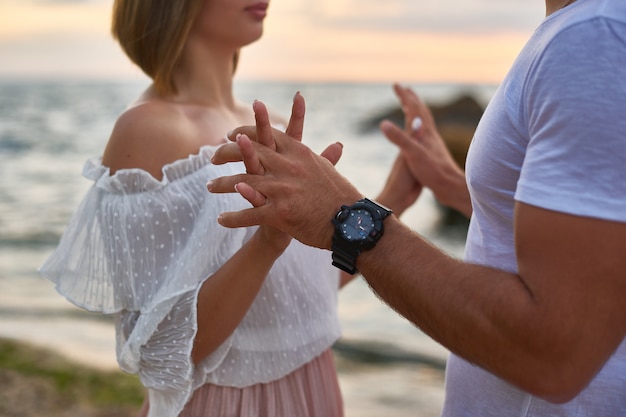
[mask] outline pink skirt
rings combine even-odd
[[[179,417],[321,417],[343,417],[343,402],[338,381],[332,350],[328,349],[319,356],[281,379],[267,383],[254,385],[242,388],[228,387],[206,384],[196,390]],[[147,407],[145,405],[140,416],[146,416]]]

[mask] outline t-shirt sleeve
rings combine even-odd
[[[576,25],[565,30],[554,38],[532,67],[525,88],[525,118],[530,139],[515,197],[519,201],[551,210],[626,223],[626,104],[626,39],[622,38],[626,31],[623,27],[615,28],[621,24],[607,20],[598,20]]]

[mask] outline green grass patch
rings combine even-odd
[[[0,338],[0,372],[11,373],[13,379],[18,376],[25,386],[29,386],[29,381],[33,384],[45,384],[60,400],[55,402],[70,405],[78,402],[99,408],[113,407],[138,409],[143,401],[144,390],[137,376],[124,374],[120,371],[103,371],[78,364],[48,350],[32,346],[23,342]]]

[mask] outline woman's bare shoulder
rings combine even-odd
[[[158,179],[162,176],[161,169],[165,165],[176,160],[185,142],[185,138],[194,133],[188,121],[176,106],[163,101],[144,101],[131,106],[118,117],[104,152],[102,160],[104,166],[108,166],[112,173],[120,169],[139,168],[148,172]]]

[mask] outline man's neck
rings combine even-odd
[[[547,0],[545,1],[546,5],[546,16],[548,16],[570,5],[576,1],[577,0]]]

